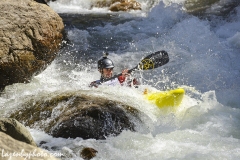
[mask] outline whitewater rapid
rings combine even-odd
[[[40,145],[42,141],[47,142],[40,146],[54,153],[63,152],[63,159],[81,159],[79,152],[84,147],[90,147],[99,151],[94,159],[101,160],[124,160],[195,159],[219,159],[238,160],[240,156],[240,98],[240,67],[239,63],[240,55],[240,6],[224,18],[213,15],[210,19],[197,17],[193,15],[186,13],[183,6],[184,0],[157,0],[153,1],[139,0],[143,7],[142,11],[132,11],[128,13],[111,13],[105,8],[99,9],[90,7],[92,1],[76,0],[60,0],[49,3],[50,7],[60,14],[66,24],[67,37],[71,42],[67,47],[61,50],[55,61],[44,70],[40,75],[34,76],[31,82],[26,84],[14,84],[7,87],[0,97],[0,115],[7,117],[8,113],[24,104],[28,99],[52,93],[59,93],[69,91],[87,90],[92,94],[123,102],[135,107],[148,116],[143,118],[143,123],[138,125],[137,132],[125,131],[116,137],[109,137],[105,140],[97,140],[93,139],[85,140],[80,138],[72,139],[54,138],[35,128],[28,128],[33,136],[34,140]],[[166,50],[169,54],[170,62],[162,67],[149,71],[136,72],[135,76],[141,79],[142,85],[139,89],[124,87],[102,87],[95,89],[87,87],[90,82],[99,78],[96,63],[104,51],[109,51],[109,57],[114,61],[116,74],[123,69],[135,67],[144,56],[159,50]],[[180,87],[186,89],[186,95],[178,110],[174,113],[164,113],[153,105],[143,100],[142,93],[145,87],[154,90],[165,90]],[[88,19],[92,15],[96,18],[85,26],[81,23],[81,19]]]

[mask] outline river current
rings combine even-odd
[[[105,140],[97,140],[93,139],[85,140],[78,138],[74,139],[54,138],[35,128],[28,128],[38,144],[42,141],[46,143],[40,147],[46,148],[52,153],[62,153],[65,159],[81,160],[80,151],[83,147],[91,147],[98,151],[95,160],[142,160],[205,159],[212,160],[219,159],[236,160],[240,159],[240,30],[240,5],[225,16],[219,16],[210,12],[207,17],[197,17],[186,12],[183,5],[184,0],[157,0],[153,1],[147,0],[139,0],[142,6],[142,11],[134,11],[113,13],[104,8],[90,8],[90,1],[78,0],[60,0],[48,3],[63,19],[68,39],[55,60],[46,70],[34,77],[30,83],[24,84],[16,84],[6,87],[0,98],[0,115],[6,117],[10,111],[18,107],[30,98],[37,97],[51,93],[60,93],[68,91],[87,90],[91,94],[98,94],[104,97],[126,103],[135,107],[147,115],[148,117],[143,119],[143,124],[139,124],[137,132],[124,131],[117,137],[109,137]],[[141,59],[149,54],[163,49],[169,53],[170,62],[156,69],[147,71],[137,71],[133,74],[140,79],[142,84],[139,88],[117,87],[88,88],[89,83],[94,80],[99,79],[96,63],[104,52],[108,52],[115,65],[115,73],[119,73],[122,69],[135,67]],[[153,90],[166,90],[181,87],[186,90],[186,94],[178,110],[174,113],[164,113],[155,106],[145,101],[140,93],[146,88]],[[223,6],[214,5],[211,10],[219,9]],[[228,2],[222,0],[221,5]]]

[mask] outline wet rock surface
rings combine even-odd
[[[124,130],[128,130],[135,131],[135,121],[141,122],[139,115],[139,111],[132,107],[122,103],[99,97],[95,96],[90,96],[82,94],[81,91],[76,92],[64,93],[56,95],[50,95],[44,98],[42,96],[41,100],[31,100],[24,104],[24,108],[14,112],[10,117],[15,118],[26,125],[31,127],[38,128],[55,137],[72,138],[80,137],[84,139],[94,138],[95,139],[104,139],[110,135],[115,136],[119,134]]]
[[[5,86],[10,85],[14,83],[22,83],[29,82],[32,76],[38,74],[43,70],[54,60],[62,42],[64,26],[61,17],[45,4],[41,4],[31,0],[22,0],[18,1],[12,0],[6,1],[0,1],[0,8],[1,21],[0,30],[0,90],[3,90]]]

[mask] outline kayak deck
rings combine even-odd
[[[149,93],[145,94],[145,98],[149,101],[156,104],[159,108],[174,107],[178,107],[181,103],[185,93],[184,89],[180,88],[177,89],[166,91],[151,93]]]

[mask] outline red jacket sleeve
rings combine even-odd
[[[125,80],[125,77],[121,76],[119,76],[118,79],[121,85]]]

